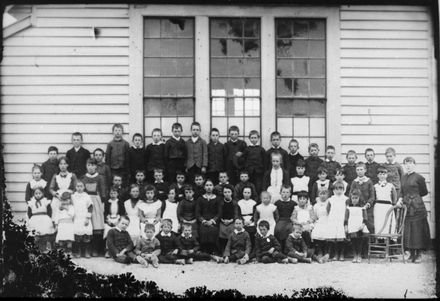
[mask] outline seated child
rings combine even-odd
[[[286,255],[281,252],[281,246],[277,240],[273,235],[268,233],[270,226],[269,222],[263,220],[258,224],[259,232],[262,234],[257,234],[255,240],[255,255],[258,262],[267,263],[272,263],[276,262],[281,263],[288,263],[289,261]]]
[[[218,183],[215,187],[214,189],[214,193],[219,196],[222,196],[223,194],[223,186],[227,184],[229,184],[229,177],[227,172],[225,171],[220,171],[219,174],[218,179]]]
[[[118,190],[115,186],[110,189],[110,199],[105,202],[104,207],[104,213],[105,221],[103,239],[105,240],[108,234],[109,230],[117,225],[121,216],[125,214],[124,204],[118,198]],[[107,250],[106,257],[110,256],[109,255]]]
[[[129,216],[123,215],[119,219],[118,223],[115,228],[110,229],[107,235],[107,246],[109,254],[116,262],[123,263],[127,264],[132,262],[136,262],[136,256],[133,252],[134,245],[129,233],[127,232],[127,228],[130,222]]]
[[[180,247],[180,242],[176,234],[171,231],[173,223],[171,219],[163,219],[161,225],[162,231],[155,237],[159,240],[161,248],[161,253],[158,258],[160,263],[164,263],[166,264],[170,263],[181,264],[185,264],[185,259],[178,259],[177,255],[179,251]]]
[[[233,262],[237,261],[238,264],[245,264],[249,260],[249,256],[251,251],[251,243],[249,233],[247,233],[243,227],[243,220],[240,218],[236,218],[234,224],[234,231],[230,235],[223,254],[223,263]]]
[[[155,180],[153,186],[155,186],[157,199],[161,201],[165,201],[167,198],[168,188],[169,184],[163,180],[164,176],[163,170],[159,169],[155,169],[154,172],[154,178]]]
[[[177,210],[178,204],[176,198],[177,189],[177,184],[172,184],[169,189],[168,192],[168,199],[163,202],[162,201],[161,209],[162,219],[170,219],[172,222],[172,228],[171,230],[175,233],[177,233],[179,229],[179,222],[177,216]]]
[[[181,228],[184,224],[192,224],[191,230],[192,228],[192,235],[194,239],[198,238],[198,225],[196,217],[196,201],[194,198],[194,188],[190,185],[184,185],[185,198],[177,205],[177,218],[181,224]]]
[[[313,229],[314,224],[313,223],[314,219],[315,219],[312,205],[308,204],[308,194],[305,190],[298,193],[298,206],[296,206],[292,214],[292,220],[293,224],[300,224],[302,227],[302,236],[306,243],[309,248],[311,247],[311,232]]]
[[[251,199],[251,188],[246,186],[243,190],[243,198],[238,203],[239,211],[240,215],[243,220],[244,224],[244,228],[249,234],[251,240],[252,248],[255,244],[254,243],[255,235],[257,232],[256,227],[254,221],[254,217],[256,206],[257,205],[256,201]]]
[[[302,226],[298,224],[293,224],[293,231],[288,237],[286,241],[285,254],[291,258],[295,258],[299,262],[308,263],[312,263],[313,249],[309,249],[301,235],[303,231]],[[322,263],[322,261],[319,262]]]
[[[252,193],[251,198],[258,202],[258,198],[257,191],[255,185],[251,182],[249,180],[249,172],[246,170],[242,170],[239,174],[240,181],[239,183],[235,185],[235,194],[237,198],[241,199],[242,197],[242,191],[245,186],[250,187],[251,187]]]
[[[294,177],[290,180],[293,187],[292,194],[293,194],[292,199],[295,203],[299,203],[298,202],[297,192],[304,191],[308,192],[309,191],[309,187],[310,177],[305,175],[305,161],[301,159],[299,159],[296,164],[297,164],[296,169],[296,176]]]
[[[71,255],[72,253],[72,246],[74,239],[74,234],[73,221],[75,213],[71,198],[71,193],[66,191],[61,195],[59,212],[57,220],[55,221],[56,225],[57,232],[55,241],[61,249],[64,249],[65,253]]]
[[[144,229],[145,233],[145,236],[141,236],[136,245],[134,252],[137,256],[136,255],[136,260],[140,263],[146,267],[151,263],[154,268],[158,268],[159,261],[158,256],[161,254],[160,243],[158,239],[154,237],[155,227],[153,224],[146,224]]]
[[[319,198],[318,196],[320,191],[323,190],[327,190],[327,191],[331,190],[331,183],[329,179],[327,179],[328,172],[327,171],[325,167],[320,166],[317,171],[318,175],[318,180],[313,184],[312,189],[310,192],[310,201],[313,206],[316,202],[317,202]]]
[[[178,256],[180,259],[184,259],[186,264],[192,264],[194,260],[205,261],[209,261],[212,257],[208,254],[204,253],[199,250],[200,248],[199,244],[196,238],[191,234],[193,233],[192,224],[184,223],[182,225],[182,233],[179,237],[180,246],[180,250]]]

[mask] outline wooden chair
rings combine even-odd
[[[368,263],[370,263],[370,258],[373,254],[378,257],[383,257],[390,260],[394,258],[401,256],[404,263],[405,263],[405,256],[404,252],[403,243],[404,226],[407,210],[407,208],[404,204],[400,209],[394,206],[389,209],[386,214],[384,222],[381,228],[377,234],[369,234],[368,259]],[[391,218],[391,213],[397,208],[395,216],[396,220],[395,225],[395,232],[390,234],[385,233],[382,234],[388,222]],[[392,224],[390,221],[388,233],[390,233],[392,229]]]

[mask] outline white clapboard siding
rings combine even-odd
[[[129,35],[128,4],[105,4],[99,5],[73,4],[71,5],[36,5],[34,11],[35,24],[31,27],[11,36],[3,41],[3,59],[0,66],[1,78],[1,102],[2,121],[1,128],[4,151],[7,193],[16,217],[22,216],[26,209],[24,198],[24,189],[31,176],[31,169],[34,163],[41,163],[47,160],[47,148],[51,145],[57,146],[61,157],[71,146],[71,133],[78,131],[84,133],[84,147],[91,151],[99,147],[105,149],[108,142],[112,139],[111,128],[114,123],[121,123],[128,129],[128,55]],[[14,11],[32,11],[32,6],[13,6]],[[127,133],[124,138],[129,141],[131,136]]]
[[[341,6],[340,17],[341,39],[341,149],[344,163],[347,151],[353,149],[358,153],[359,160],[364,161],[364,149],[372,146],[376,152],[376,162],[385,162],[384,153],[387,147],[395,147],[397,154],[397,161],[401,162],[407,156],[413,156],[417,163],[417,169],[427,180],[429,190],[433,191],[432,161],[431,157],[432,135],[430,128],[432,103],[430,58],[433,42],[429,33],[430,13],[425,7],[415,6]],[[427,209],[431,211],[432,194],[424,199],[427,204]]]

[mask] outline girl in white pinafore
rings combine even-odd
[[[164,201],[162,217],[162,221],[164,219],[170,219],[172,222],[172,231],[176,233],[178,232],[180,224],[177,217],[177,210],[178,202],[177,204],[175,197],[176,199],[177,187],[175,186],[171,186],[168,193],[168,199]]]
[[[61,202],[59,210],[58,222],[57,227],[56,243],[68,253],[70,254],[72,251],[72,247],[74,239],[74,218],[75,214],[70,192],[64,192],[61,196]]]
[[[128,226],[126,231],[129,233],[135,246],[140,237],[140,230],[139,207],[140,202],[139,197],[139,186],[133,183],[130,187],[130,198],[124,202],[124,208],[126,213],[130,220],[129,226]]]
[[[47,251],[47,243],[49,242],[52,249],[54,242],[54,235],[55,229],[50,215],[52,214],[51,201],[46,199],[44,196],[44,190],[38,186],[33,192],[33,196],[30,200],[28,204],[28,219],[29,217],[28,227],[29,231],[35,230],[35,241],[41,252]]]
[[[328,219],[328,240],[335,243],[332,244],[334,251],[334,255],[333,259],[334,261],[338,260],[343,261],[344,259],[344,242],[346,238],[345,230],[344,225],[345,216],[347,208],[347,202],[348,198],[344,194],[344,185],[338,181],[333,188],[334,190],[334,195],[328,199],[327,211],[329,212]]]
[[[93,228],[91,220],[92,216],[93,208],[93,203],[91,197],[84,191],[85,187],[84,183],[78,180],[76,187],[76,191],[71,197],[75,213],[73,227],[74,225],[74,232],[75,242],[73,245],[73,251],[74,257],[80,257],[82,252],[84,252],[86,258],[91,257],[91,241],[93,233]]]
[[[276,220],[278,220],[278,213],[277,208],[271,201],[271,196],[269,192],[263,191],[261,194],[261,199],[262,203],[256,206],[255,215],[254,220],[257,221],[257,231],[261,236],[258,226],[261,221],[265,220],[269,223],[270,227],[268,235],[272,234],[273,236],[276,224]]]
[[[155,228],[155,232],[154,235],[157,235],[160,231],[160,221],[162,202],[156,199],[155,198],[155,190],[154,186],[149,185],[145,187],[145,201],[141,201],[139,204],[140,222],[141,232],[141,236],[144,236],[144,231],[146,223],[154,224]]]

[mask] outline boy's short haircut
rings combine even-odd
[[[389,153],[392,153],[395,157],[396,153],[396,152],[394,148],[390,147],[388,147],[385,152],[385,155]]]
[[[211,128],[210,133],[210,135],[214,132],[220,133],[218,129],[216,128]]]
[[[130,187],[130,193],[133,188],[137,188],[140,189],[139,185],[135,184],[131,184]],[[151,186],[150,184],[149,186]]]
[[[154,186],[152,185],[146,185],[146,187],[144,189],[145,192],[150,191],[154,191],[152,192],[156,193],[156,190]]]
[[[112,128],[112,132],[116,129],[114,128],[119,128],[123,131],[122,132],[124,131],[123,125],[120,123],[116,123],[114,124],[113,124]]]
[[[338,181],[334,183],[333,186],[333,190],[340,189],[344,189],[344,184],[342,182],[338,182]]]
[[[350,150],[348,151],[347,152],[346,157],[347,159],[349,155],[355,155],[355,158],[357,158],[357,155],[355,151],[354,150]]]
[[[244,169],[239,172],[239,176],[242,176],[240,175],[245,174],[249,176],[249,171]]]
[[[317,170],[317,174],[319,175],[324,173],[327,174],[328,174],[328,172],[327,168],[323,167],[324,166],[319,166]]]
[[[123,219],[124,219],[130,222],[130,220],[129,216],[125,215],[121,215],[119,219],[119,221]]]
[[[410,156],[406,157],[403,161],[403,164],[407,163],[411,163],[412,162],[414,164],[416,164],[416,162],[414,158]]]
[[[180,175],[183,175],[186,179],[186,173],[182,171],[178,170],[177,172],[176,170],[176,177]]]
[[[152,133],[153,136],[153,133],[158,132],[162,135],[162,130],[159,128],[154,128],[151,133]]]
[[[195,121],[193,123],[192,121],[190,128],[192,129],[193,126],[199,126],[197,127],[201,128],[201,126],[199,122]]]
[[[362,194],[360,190],[356,188],[354,189],[350,192],[350,197],[355,196],[356,196],[360,197]]]
[[[83,137],[82,133],[78,132],[74,132],[73,134],[72,132],[72,138],[73,136],[77,136],[81,137],[81,140],[83,140]]]
[[[104,150],[100,148],[96,148],[93,152],[94,155],[96,152],[101,152],[103,156],[104,154],[105,156],[105,154]]]
[[[142,141],[143,137],[142,134],[138,133],[135,133],[132,138],[132,140],[133,142],[135,137],[140,137]]]
[[[225,174],[229,179],[229,175],[227,171],[221,171],[220,170],[219,175],[221,174]]]
[[[163,169],[157,168],[156,167],[153,171],[153,173],[161,173],[163,176]]]
[[[361,162],[358,162],[356,165],[356,167],[363,167],[366,171],[366,167],[365,163]]]
[[[191,223],[183,222],[182,224],[182,228],[185,229],[191,229],[192,231],[192,224]]]
[[[178,188],[177,184],[174,183],[170,185],[168,189],[168,193],[169,195],[170,191],[175,190],[173,191],[177,192]]]
[[[270,192],[266,191],[262,191],[260,195],[260,199],[262,200],[264,195],[270,196],[268,197],[271,198],[272,196]]]
[[[388,171],[385,167],[381,166],[379,166],[377,170],[377,174],[384,173],[388,173]]]
[[[186,184],[185,186],[184,184],[183,190],[185,191],[189,191],[189,190],[194,192],[194,189],[192,185],[188,184]]]
[[[298,200],[300,198],[304,198],[309,199],[309,193],[307,191],[303,190],[296,193],[297,195]]]
[[[298,223],[294,223],[292,227],[292,233],[294,230],[298,230],[302,232],[303,228],[303,227],[302,225]]]
[[[331,145],[329,145],[326,147],[326,151],[327,150],[331,149],[335,151],[335,147]]]
[[[146,223],[145,226],[144,231],[145,233],[149,230],[154,232],[155,230],[155,225],[151,223]]]
[[[174,129],[178,129],[182,130],[182,126],[181,123],[175,122],[177,123],[173,123],[172,126],[172,131]]]
[[[48,149],[47,153],[51,153],[49,152],[54,151],[58,154],[59,152],[57,147],[55,146],[50,146]]]
[[[273,156],[278,156],[280,159],[281,161],[282,155],[279,151],[275,150],[277,151],[273,151],[271,154],[271,158],[275,157]]]
[[[335,173],[335,175],[344,175],[345,177],[345,172],[343,168],[336,168]]]
[[[116,186],[112,186],[110,189],[110,192],[117,192],[119,195],[119,190]]]
[[[263,227],[267,229],[268,230],[270,230],[270,226],[269,222],[265,220],[261,220],[258,225],[258,227]]]
[[[86,164],[97,165],[97,160],[94,158],[89,158],[88,160],[87,158]]]
[[[249,139],[252,135],[256,135],[259,139],[260,137],[260,135],[258,131],[256,130],[251,130],[249,133]]]
[[[299,143],[298,140],[297,140],[293,138],[289,141],[289,146],[292,142],[296,143],[299,147]]]
[[[172,220],[167,218],[165,220],[164,218],[161,222],[161,226],[167,225],[168,226],[172,227]]]
[[[317,143],[310,143],[308,147],[308,151],[310,152],[311,148],[315,148],[319,150],[319,147]]]
[[[365,154],[368,152],[373,152],[373,154],[375,154],[374,150],[371,148],[366,148],[365,150]]]
[[[279,136],[277,137],[281,138],[281,134],[277,131],[273,131],[270,136],[270,140],[272,140],[275,136]]]
[[[222,189],[222,192],[224,192],[224,189],[228,189],[231,190],[232,194],[233,197],[234,195],[235,190],[234,187],[230,184],[225,184]],[[244,191],[244,188],[243,189]]]
[[[200,173],[197,173],[194,175],[194,179],[199,178],[197,177],[202,177],[204,181],[205,179],[204,175]]]
[[[229,127],[228,133],[230,133],[232,131],[237,131],[239,134],[239,130],[238,126],[233,125]]]
[[[280,192],[284,189],[288,189],[290,192],[292,189],[291,185],[287,185],[283,184],[282,186],[281,184]]]
[[[297,162],[296,167],[306,168],[305,167],[305,161],[303,159],[299,159]]]
[[[135,172],[135,176],[136,175],[139,173],[141,173],[145,175],[145,171],[141,169],[137,169]]]
[[[82,186],[85,186],[85,184],[83,180],[82,179],[78,179],[76,182],[76,184],[80,183],[84,185]]]
[[[115,178],[116,177],[117,177],[121,178],[122,181],[122,177],[120,174],[114,174],[112,178],[112,182]]]

